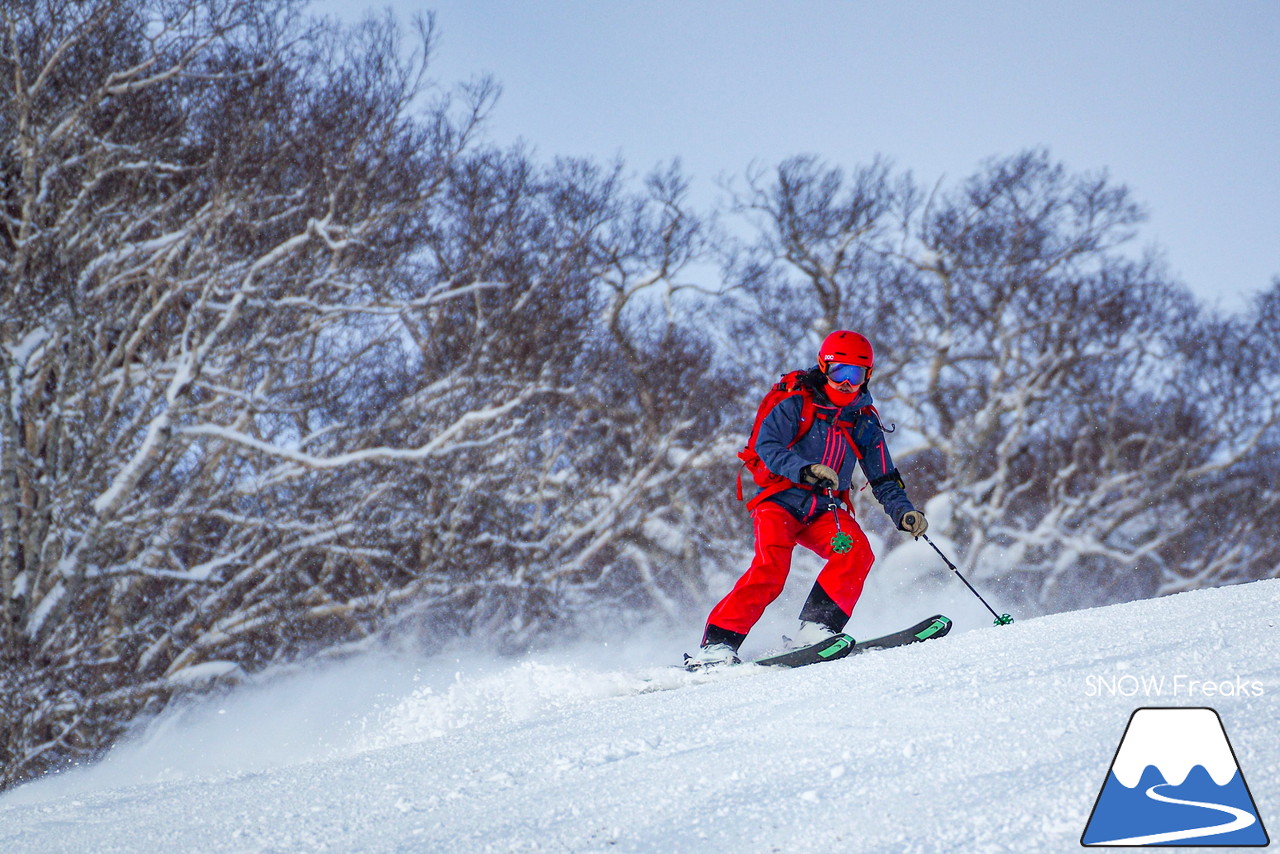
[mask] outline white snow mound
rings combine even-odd
[[[379,657],[232,694],[168,720],[95,766],[30,784],[0,797],[0,852],[335,851],[741,851],[974,852],[1075,850],[1131,715],[1140,707],[1188,706],[1216,708],[1265,824],[1280,818],[1280,579],[1027,620],[1003,627],[957,614],[957,631],[940,640],[795,670],[743,668],[696,676],[671,667],[681,641],[650,639],[648,663],[635,665],[640,639],[628,650],[629,666],[600,664],[600,651],[580,648],[514,662],[450,657],[424,661]],[[904,626],[933,611],[903,617]]]

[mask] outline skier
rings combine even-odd
[[[918,538],[929,527],[923,514],[914,508],[885,445],[884,433],[867,387],[874,367],[874,352],[867,337],[844,329],[827,336],[818,352],[818,364],[806,372],[794,372],[795,386],[775,393],[780,399],[766,412],[771,399],[766,396],[751,440],[741,455],[762,489],[748,504],[754,520],[755,556],[749,568],[709,615],[699,653],[686,662],[692,667],[738,662],[738,649],[767,607],[781,592],[790,569],[794,546],[801,544],[827,560],[800,613],[801,626],[792,643],[804,647],[844,631],[875,557],[864,534],[846,509],[831,510],[839,495],[846,505],[856,465],[860,465],[876,498],[898,528]],[[833,547],[833,537],[840,531],[852,536],[852,546],[843,551]]]

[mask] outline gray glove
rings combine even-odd
[[[908,533],[917,538],[926,533],[928,527],[928,523],[923,513],[914,510],[903,513],[899,525],[900,529]]]
[[[801,469],[801,478],[803,482],[815,484],[823,489],[834,489],[838,487],[838,474],[828,466],[821,464],[810,464]]]

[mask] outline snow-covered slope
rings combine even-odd
[[[603,668],[581,650],[513,662],[371,660],[236,695],[176,718],[92,768],[22,787],[0,798],[0,851],[655,851],[1042,852],[1074,851],[1131,713],[1140,706],[1210,706],[1218,710],[1268,831],[1280,832],[1280,580],[966,630],[936,642],[790,671],[743,668],[698,677],[665,667]]]

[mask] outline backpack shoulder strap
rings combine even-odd
[[[763,422],[776,406],[784,400],[797,395],[801,396],[801,410],[796,433],[787,446],[793,447],[811,426],[814,419],[815,402],[812,395],[802,381],[807,371],[795,370],[781,376],[761,400],[748,442],[738,455],[752,475],[758,486],[768,489],[786,488],[791,485],[789,481],[768,471],[756,452],[755,447]],[[741,469],[738,475],[738,498],[742,501]]]
[[[802,371],[795,371],[787,377],[794,377],[794,389],[789,396],[797,394],[801,396],[801,410],[796,433],[789,443],[788,448],[793,447],[799,442],[812,426],[815,419],[817,404],[810,389],[800,381],[806,372]]]
[[[781,376],[780,380],[771,387],[759,405],[748,446],[754,448],[761,427],[765,419],[782,400],[798,394],[802,395],[802,408],[799,427],[800,431],[790,444],[794,445],[812,421],[814,405],[812,397],[800,381],[805,374],[804,370],[796,370]]]

